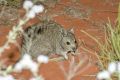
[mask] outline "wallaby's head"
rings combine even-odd
[[[65,50],[69,52],[75,52],[77,48],[77,42],[75,38],[75,36],[73,30],[74,29],[69,29],[71,30],[64,31],[63,36],[61,43],[61,47]]]

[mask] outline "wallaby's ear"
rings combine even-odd
[[[67,35],[68,32],[66,30],[62,29],[61,32],[63,35],[63,36]]]
[[[72,28],[68,30],[70,31],[70,32],[74,34],[74,29]]]

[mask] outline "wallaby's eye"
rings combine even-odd
[[[67,45],[70,45],[70,42],[66,42]]]

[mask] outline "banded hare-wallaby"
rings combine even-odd
[[[47,22],[43,22],[34,26],[32,26],[26,29],[24,34],[23,37],[22,50],[22,54],[26,54],[26,53],[31,55],[34,59],[35,58],[40,55],[43,54],[41,55],[45,55],[56,54],[61,55],[66,59],[68,59],[67,53],[70,52],[75,52],[77,48],[77,43],[72,29],[70,30],[66,30],[60,25],[55,22],[51,21],[45,21]]]

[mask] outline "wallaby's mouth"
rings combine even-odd
[[[73,55],[75,55],[75,51],[69,51],[67,52]]]
[[[71,53],[71,51],[68,51],[68,53]]]
[[[68,51],[68,53],[73,53],[71,52],[75,53],[75,51]]]

